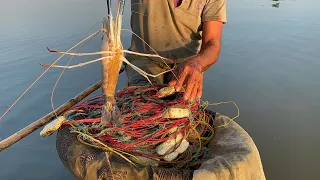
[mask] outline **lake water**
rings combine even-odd
[[[273,7],[274,2],[270,0],[227,0],[228,23],[224,26],[222,47],[220,59],[205,75],[204,94],[203,99],[213,102],[233,100],[240,106],[240,116],[237,121],[251,136],[259,149],[267,180],[307,180],[320,179],[319,167],[320,137],[320,124],[318,115],[320,107],[320,52],[319,48],[320,36],[320,0],[282,0],[278,7]],[[4,112],[6,107],[11,105],[14,101],[44,70],[38,63],[51,63],[58,55],[46,52],[47,46],[53,49],[66,50],[88,35],[90,29],[95,23],[99,22],[106,13],[105,1],[71,0],[9,0],[0,0],[0,84],[0,114]],[[7,180],[22,179],[26,180],[47,179],[74,179],[62,164],[55,149],[55,137],[41,138],[38,130],[8,149],[0,153],[0,179]],[[51,111],[50,97],[52,88],[61,70],[53,69],[39,81],[0,123],[0,139],[3,139]],[[55,92],[54,103],[56,107],[60,105],[100,79],[101,73],[99,63],[66,71]],[[229,116],[235,115],[236,111],[231,104],[213,108]],[[100,41],[98,37],[84,47],[82,51],[99,51]],[[130,33],[124,32],[122,38],[126,49],[130,41]],[[129,29],[129,6],[128,4],[123,26]],[[78,63],[96,57],[74,58],[73,63]],[[120,77],[119,88],[124,86],[126,77],[124,72]],[[100,23],[90,31],[91,33],[100,28]],[[61,64],[66,63],[68,59],[62,59]]]

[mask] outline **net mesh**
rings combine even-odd
[[[211,140],[214,134],[213,127],[210,125],[212,120],[211,114],[206,113],[205,108],[198,102],[190,103],[183,100],[183,93],[177,92],[167,97],[160,98],[158,93],[160,89],[166,87],[162,85],[147,85],[145,86],[131,86],[119,91],[116,95],[117,105],[121,112],[123,120],[121,126],[117,126],[113,124],[104,124],[100,123],[101,111],[103,104],[103,99],[101,95],[92,98],[76,106],[63,114],[67,120],[63,125],[68,126],[71,133],[76,133],[79,141],[84,144],[107,151],[112,152],[134,165],[150,165],[154,167],[181,169],[181,168],[190,169],[195,169],[210,156],[210,151],[206,148],[207,143]],[[172,107],[176,108],[187,109],[191,112],[187,117],[177,118],[164,118],[164,114]],[[185,151],[180,153],[175,159],[168,161],[164,157],[178,149],[185,139],[189,145]],[[165,154],[160,155],[159,150],[165,145],[163,144],[175,138],[174,146],[167,150]]]

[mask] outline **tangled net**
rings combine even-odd
[[[117,105],[121,112],[123,118],[121,127],[111,124],[104,125],[100,123],[101,111],[103,104],[103,99],[101,95],[96,96],[66,112],[62,115],[69,121],[64,122],[64,125],[70,125],[70,132],[74,133],[78,133],[78,140],[88,145],[105,150],[114,152],[133,164],[137,163],[141,165],[151,165],[159,167],[174,168],[190,168],[198,166],[209,157],[210,153],[206,146],[212,138],[214,134],[214,130],[212,126],[212,118],[210,114],[206,112],[199,102],[190,103],[183,100],[183,93],[177,92],[165,98],[160,98],[157,92],[165,86],[161,85],[152,86],[149,85],[145,86],[131,86],[124,89],[116,94]],[[188,117],[176,118],[164,118],[169,108],[173,108],[171,107],[191,110]],[[174,159],[169,161],[165,160],[165,156],[173,152],[179,147],[183,140],[189,143],[188,148]],[[159,154],[159,149],[163,148],[164,143],[172,139],[176,141],[174,146],[167,150],[165,154]]]

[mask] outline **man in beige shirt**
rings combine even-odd
[[[213,64],[217,61],[220,49],[222,27],[226,20],[226,0],[132,0],[131,28],[140,38],[133,35],[130,50],[144,53],[157,54],[173,60],[165,63],[159,58],[144,57],[133,55],[126,55],[129,61],[149,73],[158,74],[174,67],[178,81],[169,74],[150,79],[156,83],[168,83],[179,91],[185,84],[185,99],[191,101],[202,96],[203,73]],[[62,127],[57,134],[57,151],[62,162],[77,179],[135,179],[139,180],[150,179],[162,180],[171,179],[187,180],[191,179],[198,180],[223,180],[227,179],[238,180],[265,180],[263,169],[258,151],[251,137],[236,122],[231,122],[228,117],[218,114],[212,114],[214,125],[218,127],[230,122],[230,124],[216,129],[214,138],[208,145],[211,155],[209,159],[202,163],[201,167],[195,171],[186,169],[174,170],[170,169],[154,168],[150,166],[136,168],[125,160],[112,153],[103,151],[84,144],[77,140],[77,135],[71,133],[67,126]],[[125,66],[130,85],[149,82],[129,66]]]
[[[145,71],[152,74],[158,74],[173,68],[175,73],[176,77],[169,73],[152,79],[153,82],[164,84],[168,84],[175,87],[178,92],[184,87],[184,99],[191,101],[201,97],[203,84],[203,73],[213,64],[218,60],[222,30],[223,24],[227,22],[226,13],[226,0],[132,0],[131,26],[132,30],[136,35],[133,35],[130,50],[143,53],[158,54],[171,60],[164,63],[162,59],[158,58],[152,58],[133,55],[127,55],[128,60]],[[147,80],[130,67],[126,65],[126,71],[128,76],[129,84],[137,84]]]

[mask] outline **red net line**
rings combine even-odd
[[[160,98],[156,93],[165,86],[131,86],[116,93],[116,97],[117,105],[122,115],[123,121],[122,126],[118,127],[113,124],[100,125],[101,109],[104,103],[101,95],[96,96],[76,106],[64,114],[69,121],[64,122],[64,125],[70,125],[74,127],[79,131],[89,134],[108,146],[114,148],[130,153],[146,157],[161,157],[155,152],[157,146],[162,143],[179,135],[182,135],[182,139],[186,139],[191,133],[191,126],[198,129],[200,135],[209,128],[197,123],[192,122],[200,118],[204,115],[199,102],[190,103],[183,100],[183,93],[176,93],[170,97]],[[188,117],[173,119],[164,118],[163,115],[169,107],[177,107],[190,109],[191,115]],[[196,143],[191,143],[190,147],[192,151],[198,148],[197,138],[194,134],[194,138],[190,139]]]

